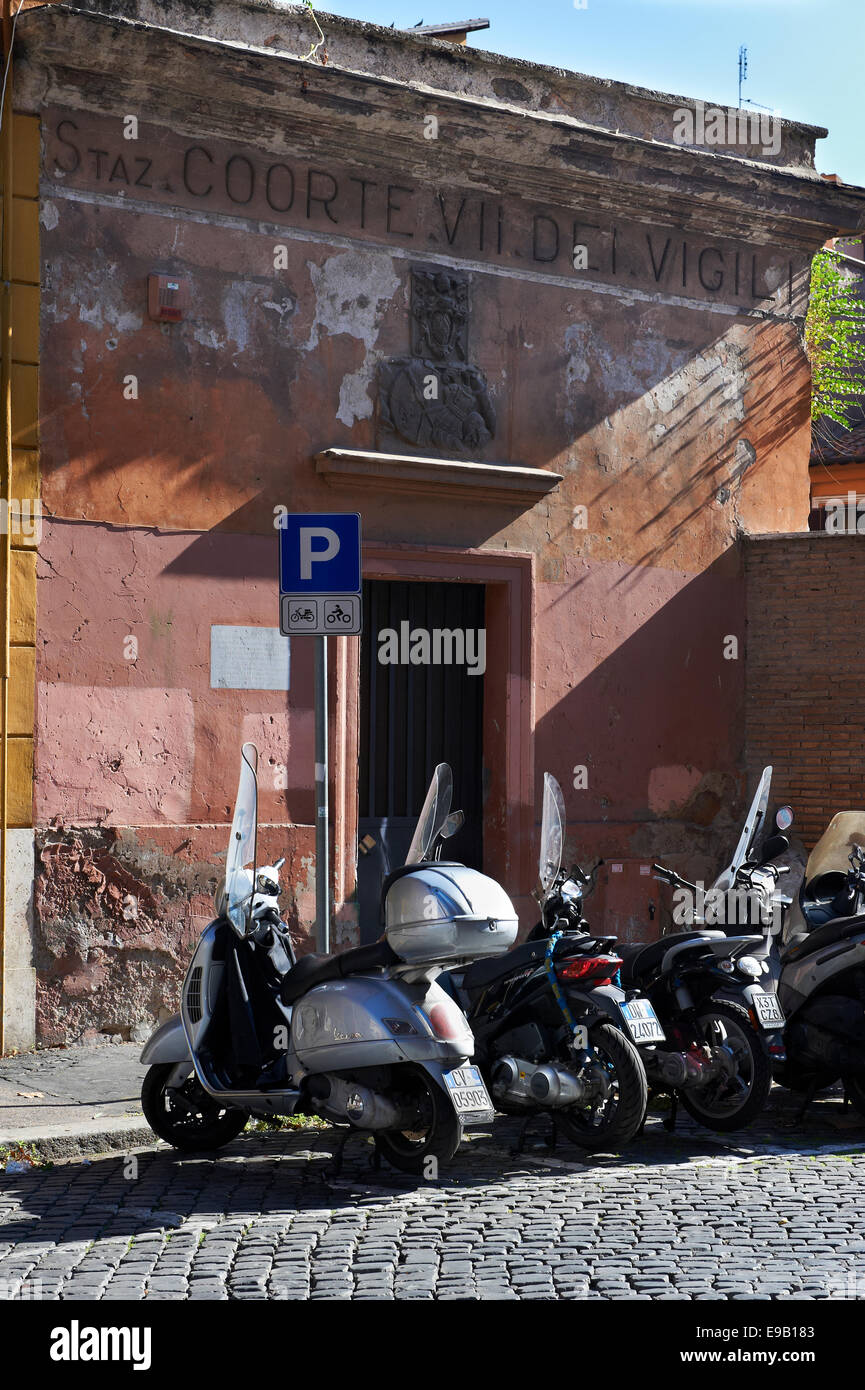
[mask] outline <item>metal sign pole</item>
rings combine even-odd
[[[362,633],[361,519],[358,513],[287,513],[279,518],[279,562],[280,632],[286,637],[307,635],[314,638],[315,776],[316,832],[315,909],[317,950],[330,953],[331,888],[329,856],[327,635],[349,636]]]
[[[328,703],[327,680],[327,636],[315,636],[314,687],[315,721],[316,852],[316,918],[318,951],[330,953],[329,827],[328,822],[328,736],[327,723]]]

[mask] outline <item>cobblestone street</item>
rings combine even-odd
[[[811,1119],[794,1131],[776,1110],[773,1127],[725,1139],[682,1124],[673,1136],[653,1117],[643,1138],[618,1155],[581,1159],[567,1143],[548,1153],[537,1135],[517,1154],[520,1124],[503,1118],[468,1142],[437,1184],[371,1167],[372,1146],[352,1135],[340,1170],[334,1161],[335,1130],[243,1136],[217,1155],[182,1157],[162,1146],[128,1155],[71,1161],[1,1178],[0,1293],[7,1298],[80,1299],[534,1299],[801,1299],[862,1297],[865,1292],[865,1235],[861,1221],[865,1176],[862,1126],[835,1102],[836,1129]]]

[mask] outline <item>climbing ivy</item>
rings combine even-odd
[[[855,292],[853,280],[843,261],[840,248],[846,243],[838,242],[835,248],[821,250],[812,259],[809,302],[805,323],[804,340],[812,374],[811,417],[814,423],[831,420],[848,430],[855,423],[850,411],[865,404],[865,296]]]

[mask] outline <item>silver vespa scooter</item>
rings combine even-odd
[[[436,767],[404,866],[391,873],[383,885],[384,935],[380,941],[335,955],[295,958],[289,932],[278,916],[278,865],[257,868],[257,749],[247,742],[241,750],[241,769],[224,882],[216,896],[216,918],[203,932],[182,988],[180,1012],[155,1031],[140,1057],[149,1067],[142,1088],[142,1108],[155,1133],[182,1151],[215,1148],[232,1140],[251,1116],[313,1113],[373,1134],[380,1151],[397,1169],[428,1174],[428,1159],[449,1161],[459,1145],[464,1127],[491,1121],[494,1111],[480,1073],[470,1062],[475,1042],[464,1013],[435,980],[443,967],[506,951],[517,937],[517,913],[501,886],[473,869],[440,861],[441,843],[462,824],[462,812],[451,814],[452,774],[446,763]]]

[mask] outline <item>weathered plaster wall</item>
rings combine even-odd
[[[39,1042],[51,1046],[107,1034],[135,1041],[145,1041],[153,1025],[177,1009],[181,984],[196,940],[213,915],[212,897],[224,873],[228,826],[162,825],[137,827],[44,827],[37,835],[35,956],[39,982],[36,1019]],[[282,825],[260,827],[259,843],[265,859],[287,853],[285,914],[298,945],[304,941],[312,894],[314,835],[301,830],[289,836]]]
[[[233,534],[178,534],[56,520],[46,524],[40,555],[40,627],[37,671],[40,738],[37,753],[36,821],[42,826],[58,820],[86,825],[192,824],[226,819],[236,788],[236,751],[243,738],[259,742],[263,767],[260,816],[264,822],[312,823],[313,796],[306,773],[312,756],[312,654],[303,643],[293,644],[290,691],[211,689],[210,625],[275,625],[276,538]],[[138,645],[132,657],[129,638]]]

